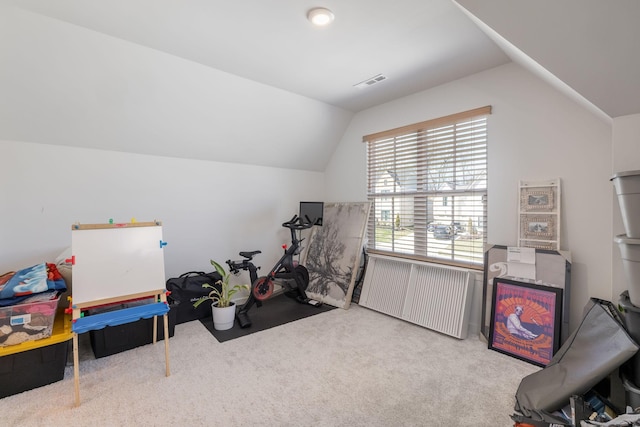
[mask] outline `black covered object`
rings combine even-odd
[[[571,395],[581,395],[586,393],[593,387],[635,354],[640,346],[629,336],[615,307],[611,302],[592,298],[585,307],[583,319],[577,330],[571,335],[554,356],[545,368],[522,379],[516,394],[515,410],[529,420],[540,421],[565,425],[562,421],[551,413],[569,404]]]
[[[108,356],[148,344],[153,343],[153,318],[143,319],[137,321],[115,326],[110,326],[100,329],[89,331],[91,346],[96,358]],[[169,337],[174,337],[176,320],[179,304],[173,301],[168,312],[168,327]],[[157,341],[164,340],[164,316],[156,316],[157,337]]]
[[[193,303],[206,296],[211,292],[211,288],[203,288],[202,284],[208,284],[221,290],[220,285],[215,284],[222,279],[221,275],[216,272],[207,273],[201,272],[188,272],[181,275],[177,278],[172,278],[167,281],[166,288],[170,293],[168,298],[170,302],[173,301],[179,302],[176,319],[176,324],[180,324],[186,322],[212,316],[211,304],[204,303],[195,308],[193,307]]]
[[[314,306],[307,304],[301,304],[298,301],[283,294],[279,294],[264,301],[262,307],[254,307],[249,313],[251,321],[251,326],[246,328],[242,328],[236,318],[233,328],[226,330],[215,330],[212,318],[199,320],[219,342],[223,342],[268,329],[301,319],[332,310],[336,308],[327,304],[319,306]]]
[[[69,340],[59,343],[45,346],[0,357],[0,398],[12,395],[63,380],[67,360]]]
[[[640,308],[632,304],[629,297],[628,291],[625,290],[620,296],[619,303],[619,307],[623,310],[625,326],[631,337],[638,343],[640,343]],[[628,379],[632,381],[634,385],[640,384],[640,351],[629,362],[627,368]]]

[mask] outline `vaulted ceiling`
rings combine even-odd
[[[253,0],[233,1],[211,0],[0,0],[0,119],[0,138],[122,151],[322,171],[354,113],[426,89],[515,60],[552,83],[605,120],[640,112],[640,28],[640,1],[563,0],[514,1],[510,0],[353,0],[347,1]],[[307,10],[317,6],[329,7],[337,16],[328,28],[314,28],[306,19]],[[386,78],[378,83],[358,89],[357,84],[381,74]]]
[[[558,86],[563,86],[610,118],[640,113],[640,12],[640,2],[633,0],[602,1],[598,0],[547,0],[525,1],[499,0],[458,0],[472,18],[511,58]]]

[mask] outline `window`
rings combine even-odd
[[[487,204],[487,117],[491,112],[491,106],[473,110],[362,137],[367,144],[368,172],[368,200],[372,202],[372,210],[368,224],[369,251],[470,267],[481,267],[483,263],[483,248],[486,240]]]

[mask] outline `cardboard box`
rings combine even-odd
[[[35,295],[26,303],[0,307],[0,347],[16,345],[28,341],[39,340],[51,336],[59,299],[59,295],[51,300],[51,294]],[[43,299],[38,302],[38,298]]]
[[[109,326],[102,329],[89,331],[91,344],[95,357],[99,358],[108,356],[148,344],[153,343],[153,318],[141,319],[135,322],[125,324],[116,326]],[[177,305],[172,304],[168,313],[168,320],[169,338],[174,335],[176,321]],[[157,316],[158,341],[164,339],[164,325],[163,316]]]

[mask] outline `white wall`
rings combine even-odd
[[[257,265],[269,269],[281,255],[281,244],[290,243],[289,231],[280,225],[298,212],[299,200],[323,200],[323,173],[133,154],[0,140],[0,157],[3,161],[0,179],[0,272],[10,271],[45,261],[50,262],[71,244],[71,225],[76,222],[85,223],[129,222],[133,218],[140,222],[158,220],[163,221],[163,237],[168,244],[165,248],[165,271],[167,278],[192,270],[213,271],[209,260],[239,259],[238,251],[263,250],[255,259]]]
[[[3,7],[0,46],[1,59],[11,67],[0,67],[0,85],[7,95],[0,100],[0,155],[4,162],[0,174],[0,272],[51,259],[69,244],[71,223],[116,221],[160,219],[165,224],[167,276],[193,269],[208,269],[208,258],[227,259],[240,250],[260,249],[266,252],[258,261],[265,266],[271,263],[288,237],[279,224],[296,211],[298,200],[361,201],[366,199],[364,135],[489,104],[494,107],[489,122],[490,141],[489,168],[490,195],[488,236],[491,244],[516,244],[517,181],[561,177],[563,182],[563,249],[573,252],[572,325],[580,319],[582,307],[590,295],[615,300],[619,292],[612,284],[613,191],[609,179],[613,170],[640,169],[636,160],[638,117],[616,119],[613,162],[611,127],[513,63],[391,102],[354,115],[324,173],[131,154],[44,145],[51,143],[70,145],[103,142],[125,151],[128,143],[142,138],[155,150],[159,140],[169,152],[189,151],[179,146],[183,136],[200,141],[203,149],[213,143],[220,154],[240,151],[255,158],[282,156],[272,147],[278,137],[265,137],[258,150],[247,148],[266,117],[279,136],[282,123],[302,123],[303,141],[310,135],[321,135],[311,147],[324,147],[320,153],[301,146],[290,158],[324,158],[326,144],[332,145],[335,123],[340,131],[351,115],[284,93],[183,60],[41,16]],[[239,93],[262,101],[266,92],[278,99],[278,108],[251,110],[253,119],[247,117],[247,102],[226,102]],[[131,117],[122,117],[118,102],[133,97]],[[192,118],[208,114],[213,122],[192,127]],[[238,128],[239,116],[257,126]],[[248,138],[235,138],[238,129],[248,134]],[[171,79],[167,80],[160,70],[170,70]],[[232,134],[219,133],[229,124]],[[87,121],[97,120],[96,126],[87,128]],[[320,126],[309,132],[309,122]],[[306,112],[301,118],[298,113],[303,105]],[[157,107],[164,113],[154,116]]]
[[[0,3],[0,157],[4,163],[0,173],[0,273],[51,260],[70,244],[71,223],[105,223],[112,217],[116,222],[162,220],[167,245],[165,255],[167,278],[192,270],[210,270],[209,259],[224,260],[237,257],[240,250],[261,250],[265,253],[256,258],[256,263],[269,269],[280,256],[281,244],[289,242],[289,233],[279,225],[298,211],[299,200],[323,200],[323,168],[352,114],[321,102],[235,76],[176,56]]]
[[[518,180],[541,180],[560,177],[562,181],[562,249],[572,251],[571,326],[576,327],[582,316],[582,310],[589,297],[611,299],[611,245],[612,231],[611,182],[611,127],[516,64],[509,64],[360,112],[355,116],[335,152],[325,172],[327,199],[339,201],[366,199],[366,150],[361,136],[486,105],[494,107],[489,120],[489,216],[488,241],[494,244],[517,245]],[[477,292],[474,303],[476,320],[479,324],[479,312],[481,292]]]
[[[103,149],[108,150],[316,171],[322,172],[353,113],[306,97],[246,79],[156,50],[18,8],[4,6],[0,1],[0,139]]]

